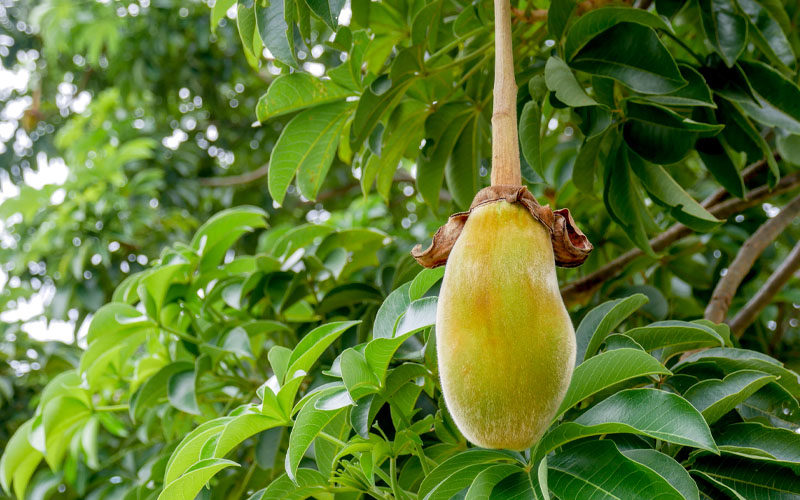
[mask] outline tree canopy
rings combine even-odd
[[[468,209],[475,193],[490,183],[494,45],[492,1],[393,0],[38,1],[10,0],[0,4],[0,255],[3,276],[0,348],[0,485],[7,496],[22,499],[452,498],[800,498],[800,402],[800,280],[800,74],[800,6],[791,0],[512,1],[512,27],[523,182],[542,204],[568,209],[595,249],[581,267],[557,270],[562,292],[576,328],[579,363],[559,415],[538,445],[524,453],[473,448],[457,430],[442,400],[432,331],[443,268],[423,270],[409,255],[414,244],[425,245],[450,214]],[[71,343],[38,340],[43,326],[63,321],[75,333]]]

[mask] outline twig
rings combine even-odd
[[[213,187],[234,186],[249,183],[264,177],[269,173],[269,164],[267,163],[255,170],[238,175],[222,177],[208,177],[199,179],[199,183],[204,186]]]
[[[582,302],[584,298],[590,295],[604,282],[619,274],[630,262],[644,254],[640,249],[634,248],[589,274],[562,287],[561,292],[566,304],[572,304]],[[800,185],[800,172],[796,172],[783,177],[773,189],[765,185],[748,192],[745,200],[737,199],[726,200],[711,206],[706,206],[715,217],[723,219],[756,205],[765,200],[792,190]],[[693,232],[690,228],[677,223],[649,241],[653,251],[658,252]]]
[[[718,323],[725,320],[731,301],[739,286],[758,258],[768,245],[772,243],[793,220],[800,212],[800,195],[784,206],[777,215],[760,226],[752,236],[745,242],[722,278],[718,281],[704,315],[705,319]]]
[[[729,323],[732,332],[737,338],[741,336],[749,325],[753,323],[762,309],[768,305],[772,299],[786,284],[800,267],[800,243],[797,243],[787,257],[781,264],[769,277],[762,287],[746,304]]]

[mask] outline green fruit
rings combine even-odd
[[[436,323],[436,336],[440,376],[446,404],[459,429],[470,442],[482,447],[521,450],[531,447],[545,432],[562,400],[570,381],[575,360],[575,341],[573,327],[559,291],[549,230],[520,204],[500,201],[482,205],[473,209],[449,256],[439,298]]]

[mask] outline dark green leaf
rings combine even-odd
[[[652,28],[638,24],[620,23],[608,29],[591,40],[568,61],[571,67],[591,74],[613,78],[635,91],[646,94],[665,94],[673,92],[688,84],[682,77],[677,65]],[[601,12],[608,9],[601,9],[593,12]]]
[[[694,447],[714,452],[718,451],[707,424],[700,413],[686,400],[677,395],[656,389],[631,389],[616,393],[588,410],[572,422],[566,422],[550,430],[542,439],[537,449],[537,458],[558,447],[575,440],[590,436],[614,433],[630,433],[643,435],[681,445]],[[647,408],[648,412],[643,412],[641,408]]]
[[[455,145],[452,154],[445,167],[445,177],[449,191],[458,205],[463,209],[468,209],[475,195],[479,189],[479,172],[481,160],[482,138],[477,114],[464,128]]]
[[[261,1],[255,1],[255,16],[259,34],[264,45],[279,62],[297,68],[298,64],[294,51],[294,40],[293,23],[287,23],[287,18],[291,19],[291,13],[295,7],[293,0],[269,0],[264,7]],[[290,12],[288,17],[286,11]]]
[[[338,17],[340,12],[345,4],[345,0],[306,0],[308,5],[314,13],[322,19],[331,29],[335,31],[338,25]]]
[[[626,7],[608,7],[600,9],[592,10],[580,17],[570,29],[565,44],[565,59],[569,61],[585,46],[593,39],[602,33],[621,23],[633,23],[642,26],[667,31],[671,31],[668,25],[660,18],[654,14],[643,10]]]
[[[654,375],[668,375],[672,374],[660,362],[647,353],[637,349],[623,348],[605,352],[586,360],[575,368],[570,385],[556,414],[558,417],[574,405],[600,391],[624,381],[638,377]]]
[[[584,89],[580,84],[568,66],[562,59],[553,56],[548,59],[545,68],[545,78],[548,89],[554,92],[559,100],[570,107],[591,106],[597,105],[596,101],[587,95]],[[529,159],[528,161],[533,165]]]
[[[683,466],[670,456],[652,449],[634,449],[621,451],[628,458],[650,469],[659,475],[671,484],[682,496],[685,500],[699,500],[699,492],[697,486]]]
[[[734,457],[704,457],[694,463],[691,472],[709,481],[721,490],[734,498],[745,500],[787,500],[800,497],[800,481],[795,473],[790,469],[769,464],[757,463],[746,459]]]
[[[634,312],[649,301],[646,295],[638,293],[627,297],[606,302],[592,309],[583,319],[576,330],[576,340],[577,346],[576,365],[580,365],[584,360],[589,358],[596,353],[609,333],[613,330]]]
[[[195,371],[192,369],[172,374],[167,381],[167,396],[169,401],[172,406],[184,412],[199,415],[200,411],[196,398],[195,387]]]
[[[711,91],[702,75],[696,70],[690,66],[685,64],[678,64],[681,75],[689,84],[671,93],[663,95],[651,95],[646,97],[646,100],[668,106],[691,106],[716,107],[712,97]]]
[[[688,389],[683,396],[689,401],[701,412],[708,423],[713,424],[762,387],[777,378],[762,372],[751,370],[741,370],[729,374],[722,380],[711,379],[702,381]]]
[[[563,451],[549,459],[549,478],[548,483],[551,491],[560,498],[574,500],[585,500],[606,498],[621,499],[668,499],[683,500],[683,496],[665,479],[648,467],[628,458],[619,451],[613,442],[606,440],[586,442]]]
[[[747,18],[738,10],[735,0],[699,0],[701,12],[702,25],[708,39],[715,51],[720,55],[727,66],[731,68],[743,51],[747,42],[748,26]]]
[[[540,131],[541,121],[541,110],[539,104],[534,101],[529,101],[523,108],[520,119],[519,128],[519,135],[521,150],[525,160],[538,175],[544,178],[544,168],[541,156]]]
[[[771,127],[782,127],[791,133],[800,134],[800,89],[795,83],[764,63],[744,61],[740,63],[748,78],[756,94],[757,103],[742,99],[737,101],[747,114],[757,121]]]

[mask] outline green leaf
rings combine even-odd
[[[380,384],[363,354],[355,349],[350,348],[341,353],[341,371],[343,381],[353,401],[357,400],[366,395],[377,391]]]
[[[626,109],[626,120],[623,130],[623,134],[626,144],[641,157],[654,163],[663,164],[675,163],[685,157],[693,148],[695,142],[700,135],[713,135],[721,130],[724,126],[698,122],[684,117],[666,108],[658,106],[628,102]]]
[[[327,498],[325,495],[328,489],[327,479],[316,470],[304,468],[299,468],[293,481],[286,473],[282,475],[270,483],[268,487],[254,494],[249,500],[303,500],[310,497],[321,498]]]
[[[664,478],[648,467],[628,458],[619,451],[613,442],[606,440],[586,442],[563,451],[549,459],[548,486],[557,497],[572,500],[609,499],[666,499],[684,500],[683,496]]]
[[[800,427],[800,405],[795,397],[780,385],[776,383],[769,383],[750,397],[737,407],[737,411],[747,420],[761,419],[776,427],[794,430]]]
[[[307,0],[308,5],[314,13],[322,19],[332,30],[336,31],[338,24],[338,17],[345,3],[345,0]]]
[[[558,43],[562,37],[570,19],[577,6],[577,0],[552,0],[549,7],[547,19],[548,25],[548,34]]]
[[[541,138],[540,134],[541,118],[541,109],[539,105],[536,101],[529,101],[523,108],[520,119],[519,128],[519,136],[522,154],[525,160],[538,175],[544,178],[544,167],[541,156]]]
[[[699,324],[673,320],[667,320],[653,323],[626,331],[625,334],[633,339],[647,351],[670,347],[671,354],[701,347],[720,347],[724,345],[724,339],[715,331],[709,327]]]
[[[648,231],[657,228],[645,205],[639,189],[632,176],[631,170],[628,164],[628,153],[625,147],[620,146],[614,155],[610,155],[606,163],[604,194],[604,202],[612,219],[624,229],[627,237],[640,249],[651,258],[657,258],[649,243]]]
[[[748,22],[738,9],[734,0],[699,0],[702,24],[708,40],[713,48],[721,57],[728,67],[732,67],[745,48],[748,34]]]
[[[570,385],[556,414],[556,418],[581,401],[601,391],[624,381],[644,376],[672,374],[660,362],[647,353],[637,349],[623,348],[605,352],[586,360],[575,368]]]
[[[5,492],[10,496],[12,484],[16,497],[20,499],[25,498],[25,492],[30,479],[43,457],[41,453],[32,447],[27,439],[34,419],[30,419],[18,427],[7,443],[0,459],[0,484]]]
[[[645,94],[665,94],[673,92],[688,84],[682,77],[677,65],[654,31],[650,28],[639,24],[623,23],[614,26],[595,37],[567,61],[572,68],[595,75],[613,78],[635,91]],[[600,9],[593,12],[601,12],[607,9]]]
[[[218,212],[199,228],[192,239],[190,245],[200,256],[200,271],[207,271],[218,266],[231,246],[243,235],[256,229],[267,227],[266,220],[267,214],[261,209],[257,207],[244,205]]]
[[[141,418],[146,409],[156,404],[158,400],[167,395],[167,386],[168,382],[173,375],[182,372],[191,371],[195,368],[192,363],[184,361],[171,363],[162,368],[155,374],[148,379],[134,394],[131,398],[129,410],[132,421],[136,421]]]
[[[422,149],[417,161],[417,187],[424,200],[435,211],[437,210],[446,164],[461,133],[469,121],[468,116],[475,112],[470,103],[458,101],[445,104],[427,119],[425,125],[425,136],[426,144]]]
[[[317,409],[314,404],[322,395],[320,394],[314,396],[302,407],[297,416],[290,435],[288,449],[286,455],[285,465],[286,471],[290,478],[295,479],[299,464],[306,451],[322,429],[336,417],[344,408],[330,411],[326,411]]]
[[[133,307],[122,303],[110,303],[99,309],[91,321],[87,336],[88,347],[81,357],[80,362],[80,373],[86,373],[91,370],[91,376],[87,377],[91,384],[113,360],[119,351],[124,348],[133,349],[144,342],[149,334],[154,331],[156,324],[145,315]]]
[[[645,162],[638,155],[629,153],[628,157],[631,167],[653,199],[663,205],[671,207],[670,213],[675,219],[696,231],[708,232],[723,222],[716,218],[703,207],[672,178],[662,166]]]
[[[696,141],[695,147],[701,160],[705,166],[718,182],[735,197],[744,198],[745,188],[743,180],[738,163],[737,155],[730,147],[722,134],[720,136],[709,138],[701,138]]]
[[[545,71],[545,80],[549,90],[555,92],[557,98],[562,102],[570,107],[593,106],[598,104],[595,100],[588,96],[567,64],[561,59],[552,55],[546,62]]]
[[[380,290],[371,285],[364,283],[348,283],[335,287],[326,293],[317,309],[317,314],[326,314],[339,308],[353,306],[359,306],[372,303],[379,304],[382,302],[383,296]]]
[[[42,424],[44,429],[45,443],[45,453],[44,457],[51,469],[56,471],[60,469],[68,446],[75,431],[91,417],[91,410],[82,400],[65,395],[56,397],[44,405],[42,412]]]
[[[519,465],[513,455],[503,451],[476,449],[470,449],[447,459],[430,472],[421,483],[418,494],[419,500],[448,499],[472,483],[476,476],[486,469],[489,464],[515,464]]]
[[[496,464],[498,465],[484,466],[484,468],[474,479],[468,489],[464,500],[489,500],[493,489],[499,483],[505,478],[522,470],[518,465],[510,464]]]
[[[703,457],[694,463],[690,472],[707,480],[732,497],[744,500],[757,500],[792,499],[800,496],[800,484],[795,473],[790,469],[769,464],[757,463],[737,457]]]
[[[343,127],[352,110],[352,104],[345,101],[323,105],[302,111],[287,124],[276,143],[271,156],[268,180],[270,194],[277,203],[283,203],[286,191],[292,179],[297,171],[297,185],[301,194],[309,199],[315,199],[319,189],[327,174],[335,155]]]
[[[715,439],[721,451],[757,460],[762,460],[795,467],[800,466],[800,435],[791,430],[771,427],[755,422],[745,422],[727,426]]]
[[[255,1],[255,18],[259,35],[264,45],[277,60],[289,66],[297,68],[298,64],[294,51],[294,40],[293,23],[287,23],[287,19],[292,19],[295,6],[293,0],[269,0],[264,4],[260,1]],[[260,58],[260,53],[256,53],[257,57]]]
[[[577,155],[573,166],[572,181],[579,190],[587,194],[594,194],[595,179],[597,175],[596,170],[599,163],[599,158],[604,140],[607,134],[601,134],[590,138],[585,139]]]
[[[225,468],[233,466],[239,467],[238,463],[228,460],[212,458],[198,461],[197,463],[187,470],[185,474],[167,485],[158,497],[158,500],[194,500],[200,491],[216,473]]]
[[[247,439],[263,431],[287,424],[272,417],[256,413],[252,410],[241,414],[226,422],[216,442],[214,453],[214,457],[221,458]]]
[[[686,500],[699,500],[699,492],[696,484],[683,466],[670,456],[652,449],[633,449],[621,451],[628,458],[650,469],[671,484],[682,496]]]
[[[567,61],[571,60],[575,55],[579,51],[593,39],[604,32],[620,23],[634,23],[642,26],[672,32],[669,27],[659,16],[644,10],[626,7],[605,7],[601,9],[592,10],[579,17],[569,31],[565,44],[565,55]]]
[[[646,295],[639,293],[627,297],[606,302],[589,311],[579,325],[576,331],[576,340],[577,346],[576,365],[580,365],[584,360],[594,355],[599,349],[606,337],[627,318],[650,300]]]
[[[428,290],[443,278],[445,270],[444,266],[431,269],[424,269],[414,278],[408,291],[410,301],[415,301],[422,298]]]
[[[360,323],[360,321],[343,321],[341,322],[335,322],[320,326],[305,335],[294,349],[287,364],[288,368],[286,374],[287,378],[294,378],[296,373],[300,371],[307,373],[317,360],[322,353],[342,334],[350,328]]]
[[[732,348],[712,348],[694,354],[682,360],[673,367],[673,372],[682,371],[694,363],[702,361],[712,362],[726,373],[730,373],[740,370],[752,370],[761,371],[779,377],[777,383],[795,397],[800,397],[800,384],[796,373],[785,368],[779,361],[764,354],[744,349]]]
[[[253,68],[257,68],[261,55],[262,42],[258,34],[256,23],[256,6],[252,4],[249,8],[242,3],[238,3],[236,21],[240,38],[244,47],[244,51],[247,61]]]
[[[360,97],[353,120],[351,128],[351,146],[354,151],[358,150],[364,142],[371,134],[380,119],[385,113],[390,112],[396,107],[399,101],[417,77],[412,75],[408,75],[396,81],[391,80],[387,75],[381,75],[370,84]]]
[[[215,419],[201,424],[189,433],[179,444],[172,453],[167,463],[163,480],[164,484],[169,484],[177,479],[187,470],[193,465],[200,460],[200,454],[205,444],[212,438],[219,435],[226,424],[235,417],[220,417]]]
[[[170,404],[174,407],[184,412],[197,415],[201,413],[197,402],[195,390],[195,371],[193,366],[192,369],[172,374],[167,381],[167,396]]]
[[[769,9],[756,0],[737,0],[738,4],[750,22],[748,31],[750,38],[767,57],[771,63],[787,73],[792,73],[790,67],[795,66],[796,58],[790,42],[786,36],[778,21],[773,16]],[[782,4],[778,7],[783,10]]]
[[[629,389],[615,394],[594,406],[573,421],[563,423],[546,433],[537,448],[537,458],[545,455],[550,451],[567,443],[585,437],[613,433],[630,433],[639,434],[681,445],[717,452],[716,446],[706,423],[702,416],[689,402],[677,395],[656,389]],[[641,408],[647,408],[648,412],[643,412]]]
[[[366,345],[365,352],[366,360],[379,380],[383,381],[388,365],[397,349],[412,335],[435,324],[437,297],[425,297],[411,303],[406,312],[399,320],[394,337],[390,338],[375,338]]]
[[[410,296],[410,288],[413,282],[409,282],[402,285],[390,293],[377,312],[373,327],[373,338],[390,338],[394,337],[394,333],[398,318],[407,310],[411,301]]]
[[[454,146],[452,153],[445,166],[445,177],[449,191],[460,208],[467,210],[479,188],[479,174],[481,159],[482,136],[480,126],[478,122],[480,116],[476,115],[468,121]]]
[[[220,21],[224,18],[228,10],[235,4],[236,4],[236,0],[217,0],[213,6],[210,21],[212,33],[215,33]]]
[[[708,423],[713,424],[743,401],[769,382],[775,381],[776,377],[755,370],[741,370],[729,374],[722,380],[711,379],[702,381],[691,387],[684,393],[684,397],[696,407],[701,412]]]
[[[690,66],[685,64],[678,64],[681,75],[689,84],[673,92],[663,95],[651,95],[643,98],[650,102],[653,102],[667,106],[697,106],[714,108],[716,105],[713,100],[711,91],[702,75],[696,70]]]
[[[744,111],[755,120],[770,127],[781,127],[794,134],[800,134],[800,89],[795,83],[764,63],[742,61],[740,65],[746,74],[756,95],[757,103],[743,99],[737,101]]]
[[[258,120],[263,123],[270,119],[307,108],[342,100],[346,97],[352,95],[352,91],[339,86],[330,80],[323,80],[307,73],[297,72],[286,75],[281,75],[270,84],[265,94],[261,96],[256,107],[256,115]]]

